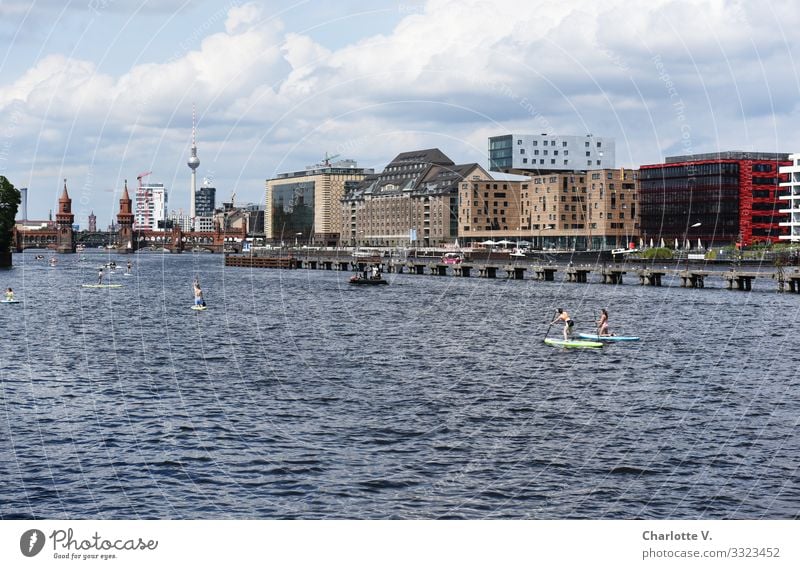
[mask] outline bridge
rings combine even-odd
[[[247,237],[245,228],[224,231],[217,226],[214,231],[202,232],[185,232],[177,228],[164,232],[134,230],[131,243],[122,243],[118,232],[80,232],[72,235],[72,251],[75,251],[77,245],[93,248],[108,245],[114,245],[120,251],[153,250],[165,250],[175,253],[201,250],[215,253],[230,252],[241,252],[242,244]],[[59,230],[55,228],[27,229],[14,227],[11,247],[18,253],[30,248],[57,250],[59,245]]]

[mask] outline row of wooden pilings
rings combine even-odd
[[[492,279],[499,278],[522,281],[529,270],[534,280],[555,282],[557,272],[564,271],[564,281],[574,283],[588,283],[591,274],[600,275],[602,284],[623,284],[623,276],[631,273],[636,275],[641,286],[662,286],[662,278],[677,276],[680,280],[680,286],[688,288],[704,288],[708,277],[721,278],[729,290],[751,291],[755,278],[770,278],[776,280],[778,292],[800,293],[800,270],[785,271],[779,268],[773,272],[744,271],[737,269],[722,271],[713,271],[689,268],[682,270],[662,268],[631,268],[619,265],[595,266],[530,265],[518,263],[500,265],[468,263],[448,264],[420,260],[406,261],[377,257],[367,258],[298,258],[288,257],[274,258],[240,255],[228,255],[225,259],[225,265],[243,267],[352,271],[362,272],[369,267],[378,265],[382,272],[421,275],[468,277],[475,276]]]

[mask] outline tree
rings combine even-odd
[[[21,194],[4,176],[0,176],[0,253],[8,252],[11,240],[15,219],[21,199]]]

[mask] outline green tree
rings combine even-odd
[[[0,176],[0,253],[9,251],[13,228],[15,219],[21,199],[21,194],[4,176]]]

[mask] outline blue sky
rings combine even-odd
[[[263,202],[264,180],[278,172],[300,169],[331,152],[379,169],[397,153],[417,148],[439,147],[455,161],[486,163],[487,137],[510,132],[615,136],[619,167],[658,162],[666,155],[723,150],[800,151],[796,123],[798,111],[798,12],[789,1],[755,3],[715,0],[654,0],[646,4],[630,0],[543,2],[532,1],[434,0],[411,2],[294,2],[90,0],[79,2],[0,0],[0,171],[18,187],[29,187],[29,218],[46,218],[67,178],[77,222],[83,225],[90,210],[104,227],[116,212],[124,179],[132,190],[138,173],[152,170],[150,181],[165,183],[170,191],[170,209],[188,209],[189,170],[186,166],[191,135],[192,103],[197,107],[199,176],[213,179],[220,201],[235,192],[237,202]]]

